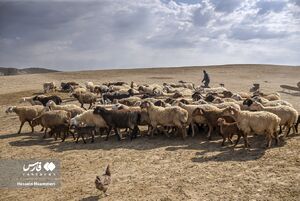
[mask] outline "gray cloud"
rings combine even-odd
[[[57,68],[65,70],[108,67],[115,68],[126,67],[195,65],[233,63],[254,63],[253,55],[258,54],[257,62],[270,62],[273,58],[274,63],[299,64],[297,53],[300,45],[298,11],[296,5],[298,1],[290,0],[289,4],[283,1],[269,1],[263,0],[255,2],[230,0],[226,1],[208,0],[163,0],[134,0],[130,1],[114,0],[116,1],[103,0],[99,1],[62,1],[0,2],[0,66],[14,66],[18,67],[39,66]],[[273,44],[275,39],[288,42],[277,43],[276,47],[282,51],[276,51]]]

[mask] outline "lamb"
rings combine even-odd
[[[211,134],[214,128],[217,128],[217,122],[218,118],[220,118],[227,115],[224,115],[224,112],[226,108],[221,109],[217,108],[215,108],[211,110],[205,110],[199,107],[194,110],[192,114],[193,117],[200,117],[204,118],[209,128],[209,130],[207,136],[210,141],[211,139]]]
[[[50,91],[55,91],[56,89],[55,83],[53,82],[47,82],[43,84],[44,93],[46,93]]]
[[[119,140],[121,140],[120,133],[119,135],[118,128],[128,128],[132,130],[131,135],[131,140],[136,137],[138,130],[138,124],[140,117],[139,113],[137,112],[132,111],[128,110],[108,110],[102,107],[98,106],[94,109],[93,113],[101,116],[109,127],[109,130],[106,139],[107,141],[112,128],[115,132],[118,139]]]
[[[67,124],[62,124],[60,125],[59,125],[52,127],[50,131],[49,132],[49,136],[55,135],[55,141],[56,141],[58,136],[60,136],[62,140],[62,142],[64,142],[66,138],[69,134],[70,130],[70,126]],[[73,132],[72,131],[73,138],[75,141],[75,137]],[[62,134],[64,135],[61,135]]]
[[[201,105],[187,105],[183,103],[179,103],[179,106],[188,111],[188,116],[187,125],[190,125],[192,129],[192,138],[195,134],[194,127],[195,123],[200,124],[202,124],[207,123],[205,118],[204,118],[200,116],[193,116],[193,111],[194,113],[195,109],[200,108],[204,110],[217,110],[218,108],[212,105],[207,104]]]
[[[32,126],[34,127],[38,125],[40,125],[45,128],[46,128],[44,134],[43,138],[47,137],[46,136],[47,130],[49,128],[54,128],[55,126],[64,125],[68,125],[70,120],[70,113],[62,110],[57,110],[55,111],[48,111],[43,113],[37,117],[32,120]]]
[[[240,130],[244,133],[245,137],[246,138],[249,134],[253,133],[257,134],[266,135],[266,136],[268,140],[267,147],[271,147],[272,142],[272,138],[276,138],[275,139],[277,145],[279,141],[277,130],[278,130],[281,119],[276,115],[270,112],[264,111],[253,112],[249,111],[240,111],[232,107],[227,107],[223,112],[224,115],[228,115],[233,117],[236,122]]]
[[[78,94],[76,93],[72,93],[72,96],[76,98],[79,102],[81,105],[81,107],[85,109],[84,106],[84,104],[89,104],[89,108],[88,108],[89,110],[92,106],[92,105],[96,103],[97,99],[97,95],[89,92],[85,92],[85,93]]]
[[[227,121],[223,118],[219,118],[217,121],[218,126],[220,126],[220,133],[223,139],[222,144],[223,147],[224,145],[226,140],[226,136],[231,143],[232,143],[232,141],[231,139],[234,134],[238,135],[237,141],[236,142],[234,146],[235,147],[238,143],[242,135],[243,136],[245,149],[246,148],[249,147],[248,141],[246,136],[244,134],[238,127],[236,122],[231,123],[225,122]]]
[[[186,136],[186,127],[188,119],[188,112],[184,109],[177,106],[174,106],[165,108],[157,106],[156,106],[151,102],[146,101],[142,103],[140,107],[143,109],[145,107],[148,113],[152,128],[151,136],[153,136],[154,132],[157,128],[158,125],[170,127],[175,127],[180,130],[181,130],[183,140]]]
[[[77,134],[77,138],[76,142],[77,144],[80,137],[81,137],[84,143],[86,144],[86,142],[84,138],[84,136],[88,135],[92,137],[91,143],[95,142],[94,141],[95,133],[95,126],[75,126],[75,131]]]
[[[58,96],[56,95],[52,95],[50,96],[37,96],[33,97],[33,101],[37,101],[41,102],[43,106],[47,106],[45,105],[49,102],[48,101],[52,100],[54,102],[58,105],[60,105],[62,103],[62,99]]]
[[[10,106],[6,111],[6,113],[11,113],[13,112],[17,114],[21,123],[18,133],[19,135],[21,132],[21,130],[25,122],[28,122],[32,130],[33,133],[34,131],[34,127],[31,122],[32,120],[40,115],[44,112],[44,107],[39,105],[34,105],[36,106]]]
[[[283,105],[274,107],[266,107],[261,104],[262,103],[255,102],[250,106],[250,110],[263,111],[267,111],[277,115],[281,120],[279,125],[281,126],[285,126],[288,129],[285,135],[286,137],[288,134],[288,132],[289,128],[293,128],[294,133],[296,133],[295,124],[297,121],[298,117],[298,113],[294,108],[287,106]]]
[[[74,104],[60,105],[56,105],[55,102],[54,102],[50,100],[47,104],[46,106],[50,108],[52,110],[63,110],[69,112],[70,112],[71,116],[71,118],[75,117],[75,116],[80,114],[84,112],[85,110],[78,106]]]

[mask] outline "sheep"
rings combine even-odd
[[[55,91],[56,89],[55,83],[53,82],[47,82],[43,84],[44,93],[46,93],[50,91]]]
[[[219,108],[214,108],[210,110],[206,110],[202,108],[198,107],[193,111],[192,115],[195,119],[195,117],[201,118],[201,117],[205,119],[205,121],[207,124],[209,128],[209,130],[207,136],[210,141],[212,139],[211,134],[214,128],[217,128],[217,122],[218,118],[220,118],[226,116],[225,114],[224,116],[224,112],[226,108],[221,109]]]
[[[281,119],[276,115],[270,112],[264,111],[250,112],[252,111],[240,111],[232,107],[227,107],[223,112],[224,115],[228,115],[234,118],[235,122],[236,121],[239,128],[244,134],[245,138],[250,134],[254,132],[256,134],[266,135],[268,141],[267,146],[267,147],[271,147],[272,142],[272,138],[276,138],[275,139],[277,145],[279,141],[277,130],[279,126]]]
[[[201,99],[204,99],[204,96],[200,93],[202,92],[197,91],[193,93],[192,96],[193,101],[197,101]]]
[[[92,105],[96,103],[97,99],[97,95],[89,92],[85,92],[85,93],[78,94],[76,93],[72,93],[72,96],[78,100],[81,105],[81,107],[85,109],[84,106],[84,104],[89,104],[89,108],[88,108],[89,110],[92,106]]]
[[[34,105],[36,106],[10,106],[6,111],[7,114],[10,113],[14,112],[15,113],[19,116],[19,119],[21,123],[18,133],[19,135],[21,132],[21,130],[25,122],[28,122],[32,130],[33,133],[34,131],[34,127],[31,122],[32,120],[40,115],[44,112],[44,107],[39,105]]]
[[[66,111],[61,110],[57,110],[55,111],[48,111],[43,113],[37,117],[34,118],[31,123],[33,127],[40,125],[45,128],[43,139],[44,138],[46,137],[47,130],[48,128],[52,128],[56,126],[63,125],[68,125],[70,120],[70,113]]]
[[[109,127],[108,133],[106,139],[107,141],[112,128],[115,132],[118,139],[119,140],[121,140],[120,133],[119,135],[118,128],[128,128],[132,130],[131,135],[131,140],[136,137],[138,130],[138,124],[140,117],[139,113],[134,111],[126,110],[108,110],[102,107],[98,106],[94,109],[93,113],[102,116],[106,123]]]
[[[70,126],[67,124],[62,124],[60,125],[59,125],[52,127],[50,131],[49,132],[49,136],[55,135],[55,141],[56,141],[58,136],[60,136],[62,140],[62,142],[64,142],[66,138],[69,134],[70,130]],[[72,131],[73,138],[75,141],[75,137],[73,132]],[[61,135],[62,134],[64,135]]]
[[[116,92],[110,93],[106,93],[102,95],[103,101],[106,102],[113,102],[115,98],[116,99],[121,99],[128,98],[134,95],[132,91],[132,89],[130,89],[125,93]]]
[[[226,140],[226,136],[231,143],[232,143],[232,141],[231,139],[234,134],[238,135],[237,141],[236,142],[234,146],[235,147],[238,143],[240,139],[241,136],[243,136],[245,149],[246,148],[249,147],[248,141],[243,132],[238,128],[237,123],[238,122],[229,123],[223,118],[219,118],[217,121],[217,125],[220,126],[220,133],[223,139],[222,144],[223,147],[224,145]]]
[[[278,100],[282,99],[281,98],[280,94],[276,92],[277,93],[265,94],[258,91],[255,91],[253,94],[253,96],[260,96],[270,101]]]
[[[62,103],[62,99],[58,96],[56,95],[52,95],[50,96],[37,96],[33,97],[33,101],[37,101],[41,102],[43,106],[47,106],[45,105],[49,102],[48,101],[52,100],[54,102],[58,105],[60,105]]]
[[[154,132],[157,128],[158,125],[171,127],[175,127],[181,130],[183,140],[186,136],[186,127],[188,119],[188,112],[184,109],[180,107],[176,106],[169,107],[165,108],[157,106],[156,106],[151,102],[146,101],[142,103],[140,107],[143,109],[144,107],[147,110],[152,128],[151,136],[153,136]]]
[[[202,86],[199,90],[205,93],[205,94],[210,93],[223,93],[223,91],[228,91],[225,87],[221,87],[209,88],[202,88]],[[196,90],[198,91],[197,88]]]
[[[74,104],[60,105],[56,105],[55,102],[54,102],[50,100],[46,105],[46,107],[48,107],[52,110],[63,110],[69,112],[70,112],[71,116],[71,118],[75,117],[75,116],[84,112],[85,110],[82,108]]]
[[[207,104],[201,105],[187,105],[183,103],[179,103],[179,106],[184,109],[188,112],[188,116],[187,125],[190,125],[192,129],[192,138],[195,135],[194,128],[195,123],[200,124],[202,124],[207,123],[205,119],[203,117],[199,116],[193,116],[193,111],[194,113],[195,109],[200,108],[204,110],[217,110],[218,108],[212,105]]]
[[[97,95],[109,92],[109,87],[105,85],[95,85],[94,89],[94,93],[98,94]]]
[[[117,104],[111,109],[116,110],[127,110],[135,112],[138,112],[140,116],[140,118],[138,122],[138,125],[143,126],[147,125],[148,126],[148,130],[147,134],[148,132],[148,135],[151,127],[149,116],[146,110],[144,109],[139,108],[141,107],[129,107],[125,105],[121,104]]]
[[[93,82],[87,81],[89,82],[85,82],[85,85],[86,89],[90,91],[90,92],[94,92],[94,90],[95,86]]]
[[[297,121],[295,125],[296,131],[298,134],[298,126],[300,122],[300,115],[298,115],[298,117]],[[299,81],[299,83],[300,83],[300,82]]]
[[[295,124],[297,121],[298,117],[298,113],[294,108],[287,106],[283,105],[274,107],[266,107],[261,104],[262,103],[255,102],[250,106],[250,110],[263,111],[267,111],[277,115],[281,120],[279,125],[287,127],[287,129],[291,128],[292,126],[294,133],[296,133]],[[285,136],[289,135],[288,134],[288,129],[286,133]]]
[[[117,102],[114,103],[119,103],[124,104],[128,106],[134,106],[138,101],[142,101],[140,100],[142,99],[136,96],[131,96],[131,97],[119,99],[115,99],[113,100]]]
[[[35,101],[34,102],[33,97],[22,97],[19,102],[20,103],[28,102],[32,105],[41,105],[43,104],[39,101]]]
[[[79,86],[79,84],[75,82],[66,82],[68,83],[63,82],[62,81],[61,86],[62,91],[71,91],[73,86]]]
[[[108,128],[108,126],[105,121],[102,117],[102,116],[94,114],[93,111],[94,110],[88,110],[84,112],[83,113],[76,116],[71,119],[70,124],[75,126],[79,126],[82,124],[84,124],[88,126],[94,126],[98,128]]]
[[[75,94],[79,95],[83,93],[86,93],[87,91],[87,89],[83,87],[79,86],[71,86],[71,91],[70,89],[71,94]]]
[[[122,93],[126,92],[130,89],[132,88],[128,85],[124,85],[118,86],[112,85],[110,86],[109,87],[109,91],[114,92],[118,92]]]
[[[230,106],[236,108],[234,109],[240,110],[241,109],[238,103],[232,102],[223,102],[225,103],[213,104],[213,105],[220,109],[223,109]]]
[[[240,94],[236,93],[235,93],[230,97],[233,99],[237,101],[239,101],[243,100],[243,98]]]
[[[293,105],[286,101],[282,100],[278,100],[270,101],[264,98],[257,96],[256,96],[251,99],[247,99],[244,101],[246,105],[250,106],[253,102],[254,101],[260,102],[261,103],[265,106],[273,106],[286,105],[292,107],[293,107]]]
[[[128,83],[121,81],[117,81],[119,82],[114,82],[104,83],[102,84],[107,86],[108,86],[108,87],[113,85],[116,86],[128,85]]]
[[[77,144],[80,137],[81,137],[84,143],[86,144],[86,142],[84,138],[84,136],[89,135],[92,137],[91,142],[92,143],[94,142],[95,132],[95,126],[75,126],[74,129],[77,134],[77,137],[76,142]]]

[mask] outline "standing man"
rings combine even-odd
[[[203,69],[204,77],[202,81],[202,84],[204,81],[204,87],[206,88],[210,87],[208,86],[210,82],[210,79],[208,73],[204,70]]]

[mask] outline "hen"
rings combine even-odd
[[[111,182],[111,175],[109,167],[109,165],[108,165],[105,172],[102,176],[96,176],[95,185],[97,189],[103,192],[107,197],[106,191],[107,191],[109,186]]]

